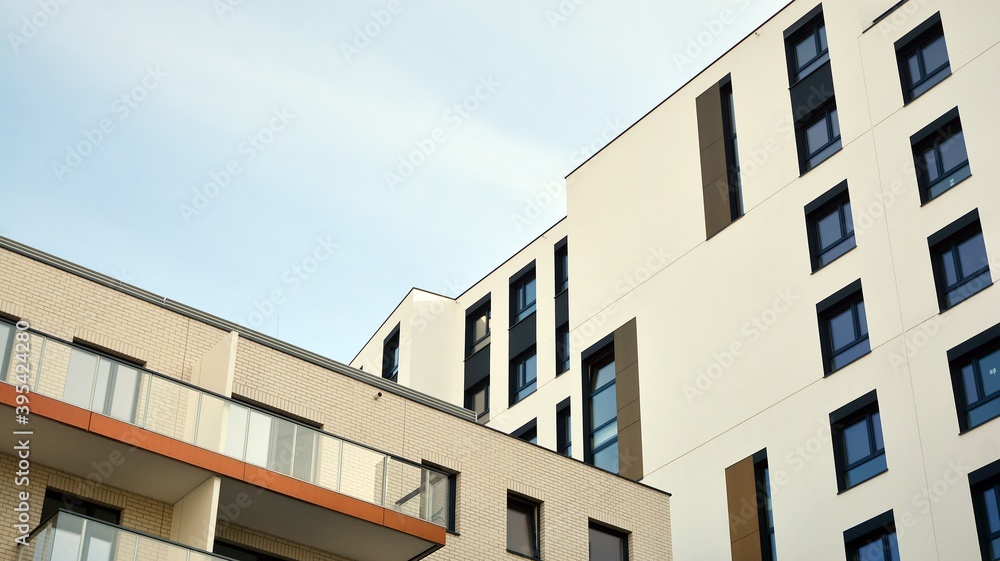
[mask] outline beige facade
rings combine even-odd
[[[188,547],[211,552],[217,540],[293,560],[427,559],[506,559],[507,495],[530,498],[539,506],[541,559],[586,559],[590,523],[625,532],[631,560],[671,559],[668,494],[597,470],[475,423],[465,410],[250,331],[9,241],[0,239],[0,308],[7,327],[17,335],[5,371],[7,384],[0,384],[4,444],[0,467],[3,477],[0,521],[6,529],[0,559],[16,560],[19,493],[27,492],[29,527],[37,527],[47,489],[120,511],[119,559],[133,559],[132,543],[139,559],[185,557]],[[17,484],[19,425],[15,423],[21,359],[30,365],[30,478]],[[445,532],[441,508],[448,495],[439,478],[451,474],[455,482],[454,532]],[[92,356],[99,376],[85,385],[111,389],[84,397],[77,371]],[[262,430],[276,440],[285,429],[296,438],[284,458],[275,444],[253,447]],[[42,539],[35,533],[32,548]]]
[[[948,353],[1000,323],[1000,294],[989,286],[958,305],[941,310],[930,240],[976,209],[990,271],[996,271],[1000,241],[1000,175],[992,166],[1000,117],[992,98],[1000,85],[996,2],[927,0],[826,2],[795,0],[567,177],[568,217],[454,301],[458,308],[425,327],[422,339],[461,337],[465,310],[488,291],[505,311],[511,273],[537,259],[538,301],[538,390],[509,408],[507,353],[495,351],[491,365],[492,399],[488,424],[508,433],[537,418],[539,445],[557,449],[555,404],[571,399],[573,457],[586,461],[586,352],[629,321],[636,323],[642,432],[642,483],[672,491],[674,553],[678,559],[761,559],[747,553],[731,514],[733,492],[752,470],[743,461],[766,449],[777,559],[844,559],[846,532],[891,510],[901,559],[981,559],[972,475],[1000,461],[1000,420],[987,421],[971,429],[961,427],[962,406]],[[821,6],[842,147],[812,169],[802,171],[789,72],[788,33]],[[699,146],[698,97],[728,79],[732,92],[741,184],[742,216],[715,229],[719,216],[704,187],[716,178]],[[887,471],[848,489],[840,489],[835,412],[875,390]],[[924,199],[914,154],[918,133],[957,107],[971,175],[930,201]],[[830,374],[826,371],[820,304],[860,278],[870,353]],[[846,179],[856,247],[832,262],[813,270],[806,209]],[[936,16],[945,35],[950,75],[906,103],[897,51]],[[571,369],[556,377],[550,339],[552,304],[552,243],[568,238]],[[423,390],[460,405],[463,354],[445,345],[435,358],[401,364],[400,381],[420,378]],[[380,368],[381,330],[353,362],[370,370]],[[500,317],[490,345],[505,345],[506,321]],[[407,324],[395,312],[382,329]],[[727,468],[739,465],[742,470],[727,483]]]

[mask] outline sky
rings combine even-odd
[[[6,45],[0,45],[0,235],[342,362],[350,361],[412,286],[455,297],[566,215],[564,176],[780,9],[787,0],[508,0],[504,2],[412,0],[118,0],[4,0],[0,15]]]

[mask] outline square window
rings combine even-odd
[[[491,327],[491,307],[488,298],[485,303],[467,313],[466,320],[466,356],[468,357],[489,345],[490,341]]]
[[[949,59],[939,12],[895,43],[896,53],[903,93],[904,102],[908,103],[918,97],[949,76],[951,72]]]
[[[797,133],[797,143],[799,148],[800,162],[800,171],[804,173],[814,168],[840,150],[842,146],[838,111],[833,99],[809,115],[796,123]]]
[[[564,323],[556,328],[556,374],[558,375],[568,371],[570,368],[570,333],[568,323]]]
[[[507,503],[507,550],[534,559],[540,559],[539,530],[539,504],[512,494],[508,494]]]
[[[940,309],[942,311],[946,310],[990,286],[992,282],[982,230],[978,215],[978,210],[974,210],[957,221],[929,238],[930,250]]]
[[[831,415],[831,425],[838,479],[838,487],[841,493],[888,470],[887,466],[880,414],[875,392],[874,391]]]
[[[489,379],[487,378],[465,391],[465,408],[469,409],[475,412],[477,416],[477,420],[480,420],[489,414]]]
[[[398,381],[400,354],[399,335],[400,326],[398,324],[384,341],[383,348],[382,377],[394,382]]]
[[[912,137],[911,142],[914,161],[922,203],[925,204],[972,175],[968,157],[961,122],[956,107]]]
[[[533,348],[523,355],[511,361],[511,382],[510,405],[518,403],[536,390],[537,384],[537,358]]]
[[[589,525],[589,561],[628,561],[628,534],[612,529],[591,521]]]
[[[829,375],[869,353],[870,347],[865,306],[860,279],[817,305],[825,374]]]
[[[973,505],[982,557],[983,561],[993,561],[1000,560],[1000,462],[994,462],[969,474]]]
[[[892,511],[889,511],[845,532],[845,543],[848,561],[900,561],[898,545]]]
[[[1000,323],[978,335],[962,345],[949,351],[948,355],[961,432],[972,429],[1000,416]]]
[[[813,271],[818,270],[849,251],[856,246],[852,213],[846,180],[806,207],[807,232]]]
[[[785,38],[788,61],[790,84],[797,83],[830,60],[824,18],[821,10],[814,10],[817,15],[807,15],[808,21],[797,25],[797,29]]]
[[[536,282],[534,268],[521,276],[511,284],[511,325],[515,324],[523,320],[535,312],[536,306]]]

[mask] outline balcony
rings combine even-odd
[[[121,527],[67,511],[61,510],[44,522],[30,534],[27,546],[19,546],[17,561],[150,561],[154,560],[173,561],[231,561],[227,558],[218,556],[145,534],[137,533]]]
[[[387,559],[408,551],[412,556],[444,544],[444,528],[450,516],[449,483],[447,475],[193,386],[54,338],[31,332],[28,357],[33,413],[38,412],[39,395],[54,400],[57,413],[32,414],[31,427],[36,433],[32,459],[92,480],[96,474],[104,482],[173,504],[212,474],[223,476],[218,503],[219,516],[232,519],[231,505],[245,502],[241,497],[253,497],[253,508],[240,508],[238,524],[356,559]],[[14,359],[2,372],[2,380],[12,384],[15,379]],[[14,414],[4,414],[3,431],[26,428],[13,424]],[[364,536],[370,543],[364,548],[348,546],[351,536]],[[115,469],[112,478],[102,476],[100,467]],[[153,483],[150,472],[170,474]],[[3,402],[13,405],[10,387]],[[127,456],[128,461],[114,466],[116,458]],[[407,517],[435,525],[426,526]]]

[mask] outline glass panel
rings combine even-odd
[[[838,110],[835,107],[830,113],[828,118],[830,122],[832,131],[832,135],[831,139],[838,138],[842,135],[841,134],[839,124]]]
[[[979,400],[978,390],[976,384],[976,379],[974,369],[972,364],[967,364],[961,368],[962,385],[964,390],[965,402],[966,405],[972,404]]]
[[[313,481],[319,486],[336,491],[338,490],[338,473],[340,469],[340,440],[318,432],[316,436],[316,448],[314,464],[314,474]]]
[[[940,144],[940,148],[943,170],[947,172],[961,165],[965,164],[968,160],[964,138],[964,133],[960,130]]]
[[[529,384],[534,382],[537,378],[537,359],[536,355],[532,355],[524,361],[522,370],[524,382]]]
[[[214,451],[221,451],[228,446],[228,442],[223,441],[224,437],[228,441],[228,435],[224,436],[222,429],[225,425],[228,402],[218,397],[203,394],[199,412],[198,427],[195,445]]]
[[[832,344],[832,348],[835,353],[856,340],[857,338],[854,325],[854,316],[853,309],[850,308],[834,316],[829,320],[829,324]]]
[[[488,322],[487,315],[483,314],[474,320],[473,327],[473,340],[478,341],[487,335],[489,326]]]
[[[598,427],[616,417],[617,411],[616,390],[614,386],[611,386],[594,395],[591,400],[591,422],[593,427]]]
[[[360,499],[377,504],[382,504],[383,467],[384,455],[344,441],[343,447],[341,485],[341,492]]]
[[[84,558],[87,561],[111,561],[113,554],[113,546],[115,539],[115,528],[92,522],[88,522],[86,534],[86,552]]]
[[[860,333],[861,336],[867,335],[868,333],[866,311],[865,305],[863,300],[856,305],[856,309],[858,314],[858,318]]]
[[[14,330],[13,326],[3,322],[0,322],[0,380],[7,380],[8,362],[9,358],[6,353],[12,334]]]
[[[82,536],[84,528],[84,520],[77,517],[61,515],[56,527],[54,528],[55,532],[52,549],[52,559],[77,559],[82,543]]]
[[[228,456],[240,459],[244,459],[247,425],[250,412],[248,408],[230,403],[228,405],[228,422],[226,434],[225,453]]]
[[[830,246],[842,238],[843,234],[841,226],[840,215],[839,209],[835,209],[821,218],[817,222],[817,230],[820,243],[820,249],[824,251]]]
[[[929,147],[922,154],[923,168],[927,175],[927,179],[929,183],[934,183],[940,177],[940,173],[938,169],[937,155],[933,147]]]
[[[254,410],[250,410],[249,419],[249,429],[247,433],[247,440],[245,460],[248,462],[259,466],[266,467],[268,463],[268,451],[270,446],[271,434],[271,417]]]
[[[536,383],[533,381],[527,385],[521,388],[516,394],[516,401],[519,401],[532,394],[536,389]]]
[[[625,546],[623,537],[614,535],[595,527],[589,528],[589,561],[620,561],[624,559],[624,552]]]
[[[984,393],[984,397],[988,396],[1000,391],[1000,348],[982,357],[978,362],[979,369]]]
[[[1000,538],[996,538],[998,539],[993,539],[990,543],[991,554],[993,561],[1000,560]]]
[[[808,153],[811,155],[815,154],[831,140],[826,119],[823,118],[806,128],[806,137]]]
[[[592,378],[591,391],[595,390],[614,380],[615,374],[615,364],[613,360],[609,363],[600,367]]]
[[[819,27],[818,32],[820,44],[820,51],[822,52],[828,50],[828,46],[827,37],[825,29],[825,25]]]
[[[111,376],[112,363],[104,359],[99,359],[94,386],[92,399],[88,409],[101,413],[106,413],[108,387]]]
[[[885,558],[884,551],[884,547],[882,537],[858,548],[858,561],[889,561]]]
[[[976,234],[967,240],[958,244],[957,250],[963,278],[967,277],[984,267],[989,266],[983,239],[983,235],[981,232]]]
[[[851,204],[848,200],[842,204],[842,212],[844,216],[846,228],[846,232],[850,233],[854,232],[853,216],[852,215]]]
[[[313,462],[315,446],[316,433],[308,428],[301,426],[296,426],[296,432],[293,471],[292,475],[297,478],[306,481],[313,481]]]
[[[907,58],[906,62],[910,78],[911,86],[923,78],[923,74],[920,69],[919,64],[918,55],[915,54]]]
[[[476,392],[473,397],[473,410],[479,415],[481,415],[487,411],[488,404],[487,401],[487,388],[484,387]]]
[[[954,251],[950,249],[941,254],[942,273],[944,274],[946,286],[951,286],[957,283],[958,279],[958,273],[955,266]]]
[[[794,49],[797,66],[801,70],[804,65],[812,60],[819,54],[817,51],[816,39],[814,35],[810,34],[794,45]]]
[[[819,260],[819,264],[822,266],[831,262],[856,247],[856,240],[853,234],[834,246],[824,251]]]
[[[973,409],[968,412],[968,424],[970,428],[974,427],[1000,416],[1000,398],[995,398]]]
[[[877,456],[855,468],[848,471],[845,478],[848,487],[851,487],[869,479],[887,470],[885,454]]]
[[[870,351],[870,343],[867,338],[854,345],[836,355],[833,359],[832,364],[833,370],[837,370],[865,355]]]
[[[868,456],[873,452],[869,438],[867,419],[863,419],[844,428],[842,432],[846,461],[848,465],[852,464]]]
[[[949,62],[948,59],[944,36],[942,35],[935,39],[921,50],[924,61],[925,70],[929,73]]]
[[[294,451],[295,425],[288,421],[281,419],[274,418],[272,421],[272,440],[269,452],[269,468],[280,473],[287,475],[291,475],[291,467]]]
[[[112,417],[129,422],[133,422],[135,417],[136,399],[139,390],[140,374],[138,370],[122,365],[118,365],[115,378],[115,385],[112,391],[112,401],[109,413]]]
[[[533,510],[526,505],[513,503],[508,505],[507,518],[507,549],[531,557],[536,557]]]
[[[618,443],[614,441],[614,443],[594,454],[594,466],[608,471],[614,473],[618,473],[619,468]]]
[[[614,421],[594,432],[592,439],[592,448],[597,448],[609,440],[617,436],[617,422]]]
[[[92,391],[95,380],[95,374],[97,367],[98,359],[96,355],[73,349],[70,355],[68,369],[66,375],[66,383],[62,400],[70,404],[89,409],[91,401]]]
[[[875,444],[875,451],[884,450],[884,445],[880,415],[880,413],[876,411],[871,415],[872,423],[872,431]]]
[[[895,532],[891,532],[887,537],[889,548],[889,559],[892,561],[900,561],[899,557],[897,537]]]

